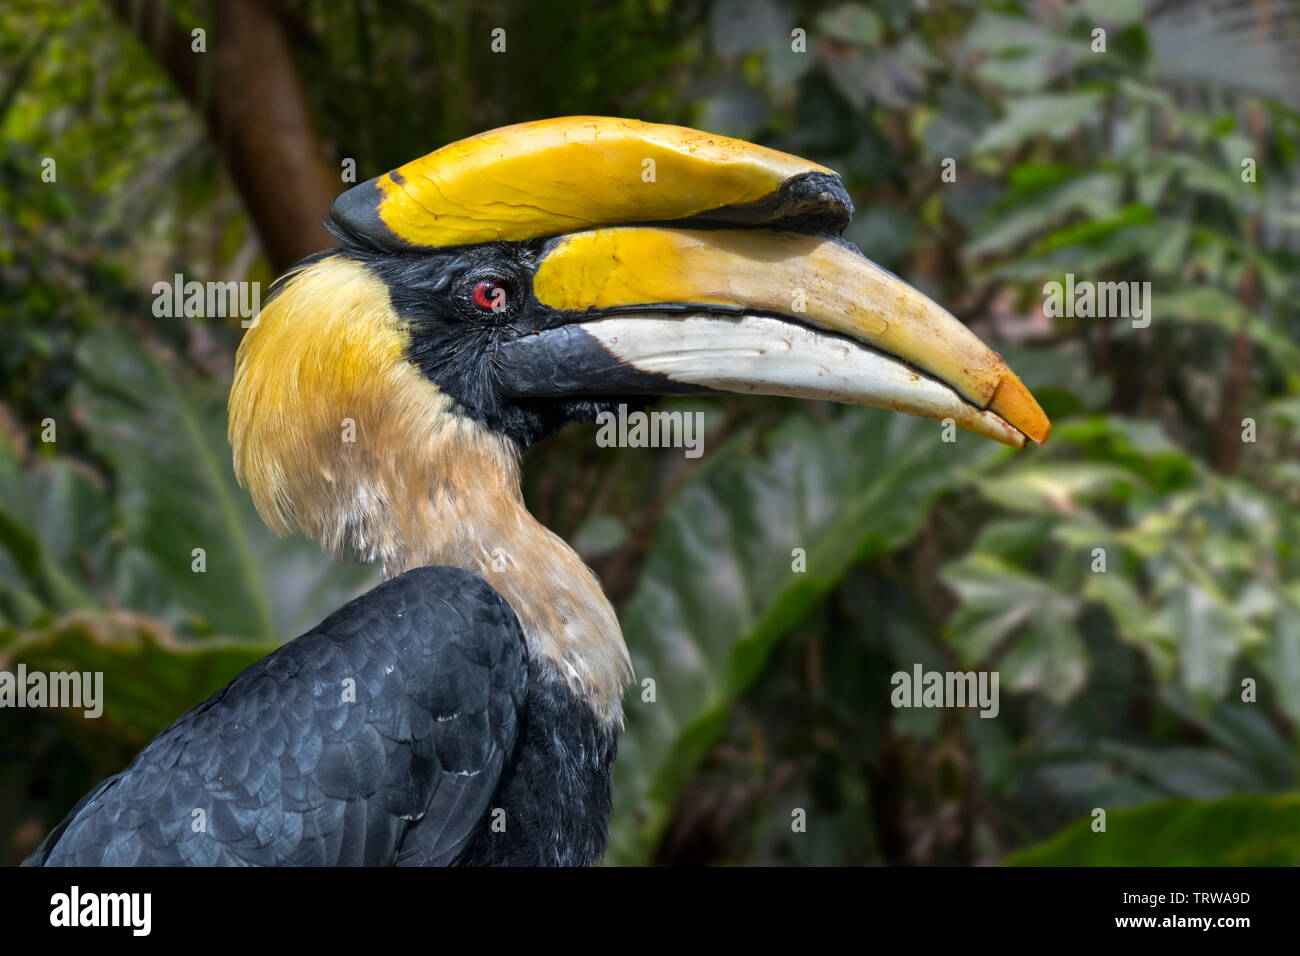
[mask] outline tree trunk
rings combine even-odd
[[[212,137],[254,223],[275,271],[281,271],[306,255],[332,244],[322,224],[337,188],[324,163],[324,154],[282,26],[264,0],[219,0],[215,35],[208,37],[207,52],[193,52],[193,36],[172,19],[162,0],[105,0],[109,7],[127,24],[203,116]]]

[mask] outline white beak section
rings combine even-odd
[[[904,364],[843,337],[770,317],[709,315],[678,317],[638,314],[620,315],[581,324],[581,329],[599,342],[614,358],[640,371],[664,376],[672,381],[727,392],[806,398],[883,408],[942,421],[950,418],[957,426],[1014,447],[1023,447],[1026,436],[999,416],[968,403],[950,387]]]

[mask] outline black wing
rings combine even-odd
[[[513,610],[485,581],[461,568],[427,567],[405,573],[346,605],[314,629],[250,667],[207,701],[188,712],[146,747],[128,768],[93,790],[48,837],[26,865],[375,865],[453,863],[487,812],[505,760],[513,747],[526,694],[527,670],[521,629]]]

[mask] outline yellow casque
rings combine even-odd
[[[721,208],[752,203],[776,193],[784,182],[802,173],[834,174],[832,170],[798,157],[742,141],[682,127],[603,117],[560,117],[504,127],[454,142],[375,179],[378,217],[393,234],[413,246],[436,247],[529,239],[604,225],[682,219]]]

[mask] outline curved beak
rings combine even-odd
[[[946,310],[865,257],[852,244],[823,236],[764,229],[690,229],[655,227],[618,227],[583,231],[548,241],[533,279],[538,302],[562,314],[564,323],[503,345],[495,364],[504,393],[514,396],[665,394],[716,391],[801,397],[880,407],[939,420],[952,419],[957,426],[1016,447],[1047,440],[1051,424],[1036,401],[1007,364]]]
[[[943,420],[1017,447],[1046,440],[1051,426],[1038,404],[1005,362],[945,310],[838,238],[852,213],[852,201],[834,171],[795,156],[696,130],[607,117],[565,117],[505,127],[454,143],[344,193],[334,203],[333,220],[370,247],[401,254],[484,243],[541,242],[531,290],[547,319],[540,330],[499,347],[494,365],[501,391],[510,396],[607,396],[715,391],[798,396],[877,406]]]

